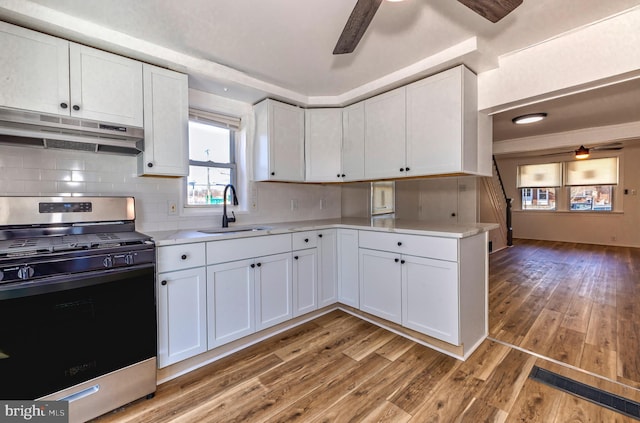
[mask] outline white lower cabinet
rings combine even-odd
[[[355,308],[359,308],[359,280],[358,231],[351,229],[337,229],[337,258],[338,280],[338,301],[344,304]]]
[[[261,330],[272,326],[290,319],[293,317],[292,283],[292,258],[291,253],[284,253],[275,255],[262,257],[255,259],[255,271],[256,299],[255,303],[256,323],[256,330]]]
[[[459,337],[458,274],[457,263],[453,262],[410,256],[401,256],[402,278],[402,325],[406,327],[455,345],[460,343]]]
[[[318,255],[317,248],[310,248],[312,249],[298,250],[293,252],[293,316],[296,317],[317,309],[318,303]]]
[[[382,251],[365,249],[361,248],[359,252],[360,276],[360,310],[401,325],[402,315],[401,279],[402,270],[398,254]]]
[[[336,229],[318,230],[318,254],[319,258],[318,307],[322,307],[333,304],[337,301],[338,295],[337,272],[337,234]]]
[[[206,274],[204,266],[191,269],[158,274],[157,298],[158,302],[158,366],[163,367],[207,351],[207,337]]]
[[[255,332],[255,315],[254,311],[255,293],[255,270],[251,266],[255,260],[249,259],[208,266],[207,270],[207,316],[208,348],[211,349]]]

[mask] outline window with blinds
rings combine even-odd
[[[607,158],[586,160],[567,162],[566,166],[565,185],[570,186],[618,185],[618,157]]]
[[[187,196],[185,203],[187,206],[208,207],[222,204],[224,187],[228,184],[236,184],[235,136],[240,127],[240,119],[233,117],[210,112],[191,109],[189,115],[189,174],[186,181],[187,187],[185,191]],[[231,195],[230,189],[227,195]]]
[[[520,165],[517,169],[517,188],[543,188],[558,187],[562,186],[562,163],[556,163],[535,164],[525,165]]]

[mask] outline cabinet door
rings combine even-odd
[[[70,70],[70,96],[71,116],[118,124],[143,127],[143,96],[142,63],[106,52],[70,42],[69,66]]]
[[[269,132],[270,154],[270,179],[285,181],[304,181],[304,113],[303,109],[274,101],[269,101]]]
[[[208,344],[210,349],[219,346],[255,332],[254,295],[255,295],[254,268],[251,267],[253,260],[243,260],[234,262],[208,266],[207,271]]]
[[[0,22],[0,44],[2,48],[2,58],[0,62],[0,106],[54,114],[69,114],[69,41],[63,40],[2,22]]]
[[[290,319],[293,315],[292,310],[292,258],[291,253],[284,253],[255,259],[256,279],[256,330],[261,330]]]
[[[360,274],[360,310],[364,311],[395,323],[401,324],[402,318],[401,309],[402,305],[401,286],[401,280],[402,268],[398,254],[361,248],[359,252]]]
[[[158,277],[159,284],[157,288],[158,302],[158,367],[163,367],[207,351],[206,304],[206,272],[204,267],[174,272],[160,273]]]
[[[151,175],[182,176],[188,175],[188,127],[189,115],[187,75],[156,67],[144,63],[143,68],[144,96],[144,152],[138,156],[138,174]]]
[[[462,136],[463,132],[462,101],[462,67],[458,67],[406,86],[407,104],[407,166],[411,168],[410,175],[418,175],[457,172],[462,171]]]
[[[372,98],[365,101],[365,178],[372,179],[405,176],[405,130],[406,126],[405,119],[405,88],[403,87]]]
[[[457,263],[409,256],[403,256],[404,263],[402,265],[403,276],[402,301],[402,325],[406,327],[455,345],[459,345],[459,327],[458,280]]]
[[[342,180],[341,152],[342,144],[342,108],[323,108],[319,109],[305,109],[305,163],[306,181],[321,182],[334,182]]]
[[[358,231],[350,229],[337,229],[337,236],[338,289],[338,301],[344,304],[355,308],[359,308],[359,293],[358,238]]]
[[[338,301],[337,266],[337,234],[335,229],[323,230],[318,232],[319,264],[318,304],[318,308],[333,304]]]
[[[365,127],[364,102],[360,102],[343,109],[343,130],[342,153],[342,168],[343,180],[348,181],[361,180],[365,178],[364,165],[365,139]]]
[[[298,250],[293,252],[293,316],[296,317],[317,309],[318,301],[317,302],[318,282],[318,255],[317,248],[310,248],[312,249]]]

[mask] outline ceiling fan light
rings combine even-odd
[[[575,158],[578,159],[585,159],[589,157],[589,149],[581,145],[579,148],[580,149],[575,150]]]
[[[513,124],[527,124],[537,122],[542,120],[547,117],[547,113],[541,112],[539,113],[535,113],[518,116],[512,119]]]

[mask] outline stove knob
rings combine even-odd
[[[19,278],[24,280],[28,279],[32,277],[34,273],[34,269],[30,266],[24,266],[18,270],[18,276]]]
[[[134,255],[131,253],[125,255],[125,264],[128,265],[133,265],[134,263]]]
[[[103,263],[104,267],[107,268],[111,268],[113,265],[113,260],[111,256],[108,256],[104,258]]]

